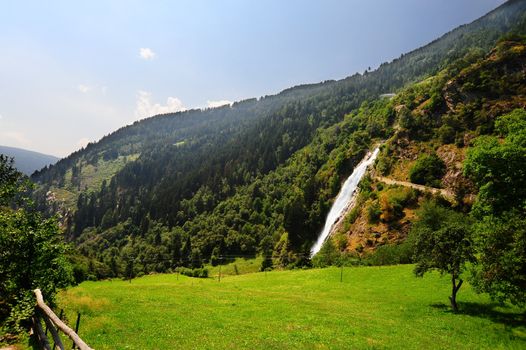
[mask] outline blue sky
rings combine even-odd
[[[504,0],[335,0],[304,1],[297,0],[149,1],[5,1],[1,1],[0,21],[0,144],[29,149],[64,157],[78,148],[136,120],[158,113],[191,108],[213,106],[246,98],[272,94],[294,85],[332,79],[340,79],[393,59],[434,39],[459,25],[470,22],[501,4]]]

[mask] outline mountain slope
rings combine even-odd
[[[408,88],[393,99],[392,103],[398,119],[397,132],[388,140],[379,156],[375,175],[362,185],[363,190],[358,200],[359,206],[347,215],[343,224],[336,233],[336,241],[343,242],[341,247],[350,252],[372,251],[379,245],[399,243],[405,239],[415,215],[415,211],[431,192],[439,192],[460,211],[467,212],[473,203],[477,188],[463,173],[465,157],[476,138],[495,134],[495,119],[516,109],[526,111],[526,38],[509,36],[505,38],[483,58],[468,65],[452,65],[432,78]],[[407,181],[418,183],[420,189],[427,185],[427,191],[415,191],[407,185]],[[443,164],[443,170],[436,173],[429,172],[433,164]],[[420,167],[426,176],[417,176],[420,163],[427,167]],[[515,170],[520,174],[524,169],[519,167]],[[516,189],[515,193],[518,197],[521,189]],[[441,187],[437,191],[431,187]]]
[[[84,254],[104,263],[97,271],[101,276],[122,273],[126,262],[132,261],[136,271],[162,271],[177,265],[199,266],[202,259],[216,263],[232,256],[253,256],[257,252],[274,257],[273,263],[281,265],[300,264],[308,258],[308,251],[318,231],[311,228],[320,226],[331,201],[339,190],[340,179],[348,175],[365,151],[375,140],[388,139],[376,166],[377,173],[395,179],[406,179],[418,156],[437,153],[447,167],[437,180],[449,193],[453,192],[460,208],[468,206],[474,186],[459,172],[469,140],[477,136],[492,133],[495,118],[516,108],[526,109],[526,47],[524,39],[504,40],[485,57],[460,61],[423,82],[409,86],[392,99],[381,99],[373,103],[364,103],[359,110],[346,116],[343,121],[318,132],[312,143],[296,153],[282,166],[264,176],[260,176],[248,185],[239,187],[233,196],[223,201],[212,210],[203,212],[180,227],[168,228],[151,221],[140,227],[134,227],[131,220],[106,230],[87,229],[77,242],[79,248]],[[400,243],[405,239],[416,209],[429,194],[397,186],[388,186],[380,180],[366,179],[361,185],[361,192],[356,209],[349,212],[342,225],[334,236],[335,245],[351,254],[365,254],[380,246]],[[476,95],[468,94],[477,108],[465,108],[467,100],[461,98],[448,108],[449,89],[455,84],[463,92],[470,90],[480,76],[499,78],[500,83],[479,89]],[[196,209],[205,198],[201,195],[187,202]],[[456,123],[456,134],[450,135],[444,132],[451,123]]]
[[[34,172],[43,168],[49,165],[56,163],[60,158],[50,155],[43,154],[38,152],[31,151],[19,148],[4,146],[0,146],[0,153],[14,158],[17,169],[29,176]]]
[[[219,255],[277,252],[282,265],[301,261],[318,231],[342,180],[352,169],[373,141],[390,137],[393,133],[393,122],[400,118],[389,99],[376,99],[382,93],[397,91],[405,85],[440,71],[454,63],[463,68],[479,59],[502,34],[514,28],[524,33],[526,1],[510,1],[481,19],[457,29],[428,45],[364,75],[355,75],[342,80],[291,88],[277,95],[237,103],[232,106],[202,111],[198,110],[151,118],[120,130],[76,153],[49,169],[36,174],[33,179],[41,184],[39,195],[43,203],[48,190],[69,192],[74,213],[65,216],[65,228],[84,254],[100,263],[99,276],[122,274],[125,265],[132,261],[131,269],[141,271],[164,270],[175,265],[199,265],[201,260],[217,259]],[[85,169],[102,169],[117,160],[120,165],[98,182],[83,183]]]

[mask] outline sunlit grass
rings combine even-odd
[[[61,294],[60,305],[64,307],[70,324],[74,323],[77,310],[82,314],[80,334],[95,349],[212,349],[253,348],[278,349],[290,348],[303,349],[398,348],[410,349],[451,348],[473,349],[526,348],[526,328],[519,310],[513,308],[495,307],[486,297],[475,294],[468,285],[463,286],[459,294],[461,313],[453,315],[447,304],[449,281],[435,273],[422,279],[413,277],[412,266],[344,268],[342,283],[338,268],[284,271],[225,276],[221,279],[198,279],[172,274],[146,276],[129,282],[120,280],[84,283]]]

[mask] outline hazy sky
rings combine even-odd
[[[461,24],[471,22],[504,2],[500,0],[327,0],[309,1],[303,0],[115,1],[0,1],[0,144],[34,150],[59,156],[65,156],[78,148],[136,120],[159,113],[190,108],[220,105],[232,101],[275,93],[294,85],[332,79],[339,79],[397,57],[432,40]]]

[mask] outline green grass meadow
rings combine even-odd
[[[171,274],[153,275],[135,279],[130,282],[119,280],[83,283],[62,293],[59,302],[65,310],[69,325],[74,325],[77,310],[81,312],[80,336],[95,349],[372,349],[380,348],[405,349],[526,349],[526,326],[523,310],[496,306],[486,296],[476,295],[467,284],[459,292],[461,313],[453,314],[448,308],[449,278],[434,274],[415,279],[410,265],[402,266],[345,268],[340,283],[340,268],[281,271],[224,276],[219,283],[216,278],[200,279]]]

